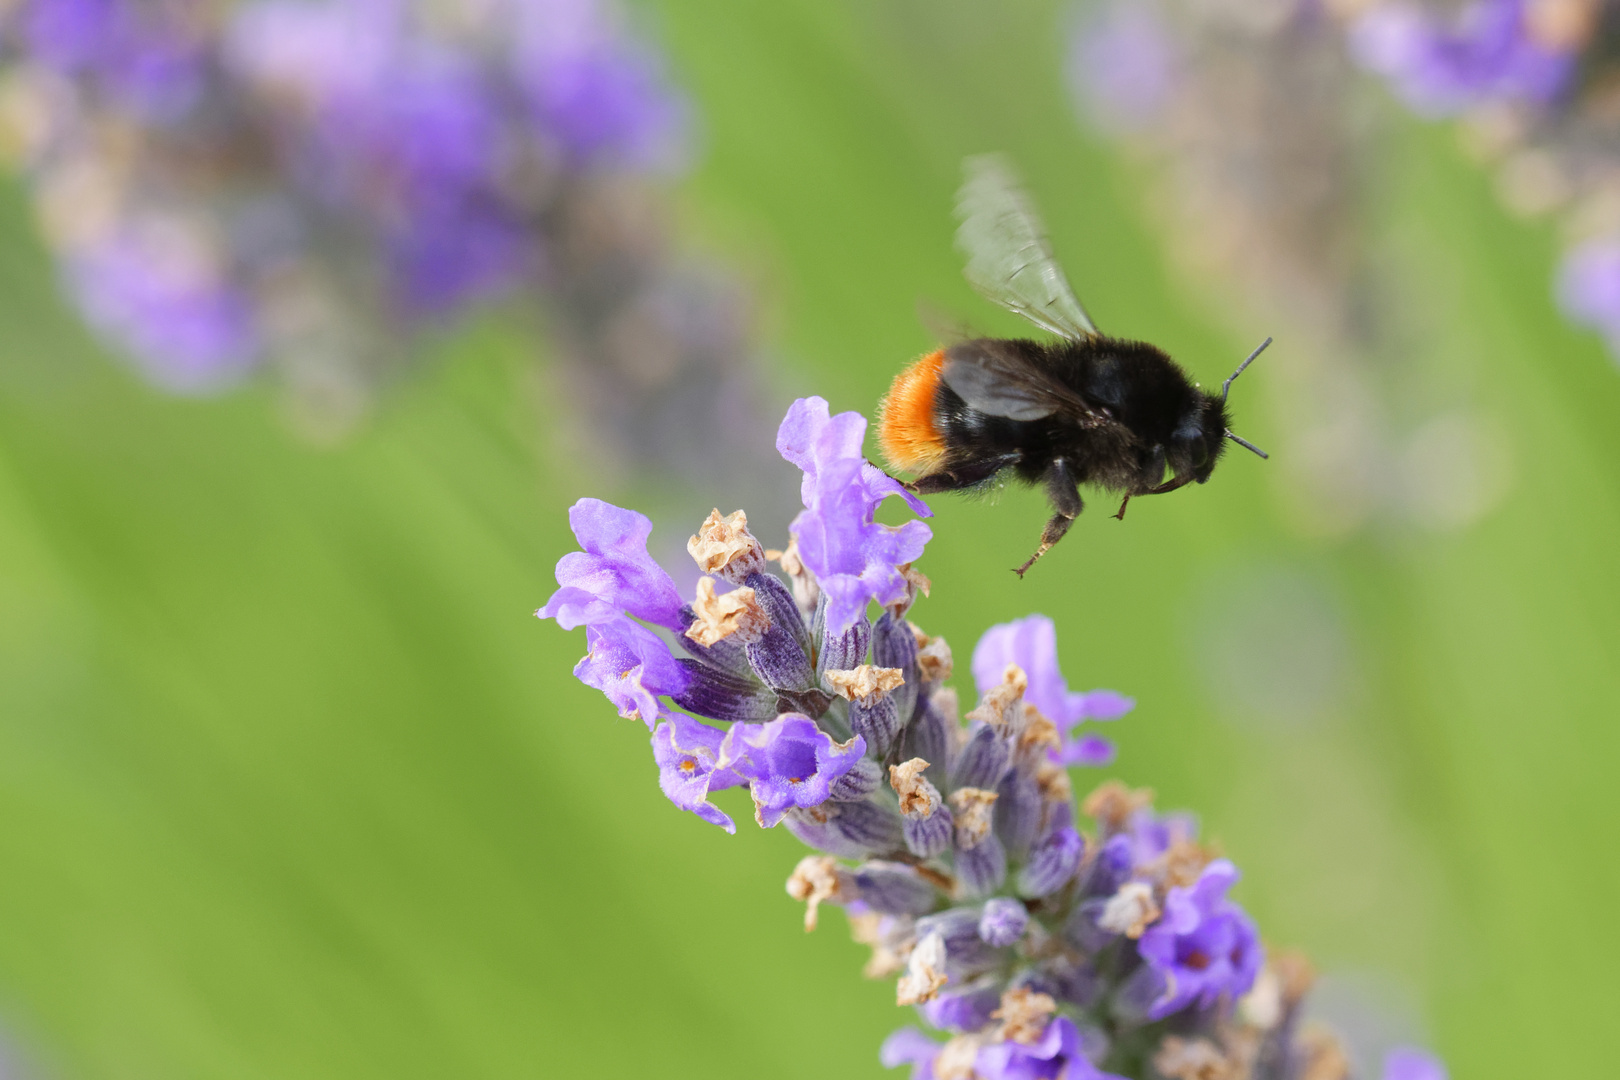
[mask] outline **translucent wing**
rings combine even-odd
[[[966,179],[958,194],[957,210],[961,223],[956,236],[958,247],[969,257],[964,272],[971,285],[982,295],[1056,335],[1080,341],[1099,333],[1073,292],[1052,253],[1038,217],[1006,157],[994,154],[968,158],[964,163]]]
[[[1019,421],[1035,420],[1061,412],[1088,427],[1107,423],[1107,417],[1090,406],[1082,397],[1054,377],[1048,367],[1023,351],[1030,346],[996,339],[978,339],[947,347],[941,377],[968,405],[980,412]]]

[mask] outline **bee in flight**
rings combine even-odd
[[[1116,517],[1122,520],[1130,498],[1207,482],[1229,439],[1265,459],[1266,453],[1229,430],[1225,402],[1231,382],[1272,342],[1269,337],[1223,383],[1219,396],[1201,391],[1171,358],[1153,345],[1101,335],[1076,297],[1052,253],[1039,220],[1007,161],[997,154],[967,159],[966,179],[958,195],[958,245],[968,257],[964,275],[978,292],[1059,338],[1055,341],[984,338],[962,341],[926,355],[898,375],[880,405],[879,443],[891,467],[919,475],[909,486],[921,494],[984,487],[1008,470],[1025,483],[1044,485],[1054,512],[1032,557],[1015,571],[1021,576],[1064,535],[1084,507],[1078,488],[1083,483],[1125,495]]]

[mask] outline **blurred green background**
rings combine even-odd
[[[564,508],[587,493],[635,504],[649,493],[607,489],[545,433],[566,404],[536,392],[531,342],[494,320],[461,333],[345,448],[313,451],[288,438],[260,393],[195,404],[160,397],[102,354],[61,302],[16,186],[0,196],[0,1017],[33,1071],[64,1077],[877,1077],[880,1039],[908,1019],[833,918],[808,937],[781,885],[802,850],[783,831],[725,834],[673,809],[659,794],[643,731],[569,676],[584,639],[533,619],[569,537]],[[1409,230],[1424,284],[1481,402],[1510,428],[1516,485],[1492,515],[1460,534],[1309,541],[1285,526],[1263,462],[1233,456],[1212,485],[1138,506],[1123,526],[1094,511],[1026,583],[1005,572],[1030,548],[1045,511],[1029,492],[988,504],[941,499],[925,568],[937,589],[914,616],[966,658],[983,627],[1038,609],[1056,618],[1069,681],[1136,695],[1111,774],[1158,789],[1162,806],[1193,808],[1247,875],[1240,891],[1271,943],[1304,947],[1354,1001],[1376,999],[1465,1078],[1605,1075],[1612,1056],[1601,1035],[1618,1006],[1614,770],[1617,766],[1620,378],[1596,341],[1564,327],[1547,297],[1552,238],[1505,219],[1443,130],[1401,127],[1384,172],[1391,228]],[[1014,327],[968,297],[951,244],[950,209],[962,154],[1005,148],[1026,170],[1076,285],[1105,329],[1153,339],[1212,382],[1253,342],[1226,337],[1173,282],[1139,199],[1139,174],[1077,128],[1060,81],[1059,10],[1048,4],[664,0],[651,13],[702,118],[707,148],[682,198],[690,234],[748,271],[770,301],[776,388],[868,412],[899,365],[931,344],[914,313],[918,296],[934,298],[997,331]],[[1249,394],[1290,357],[1283,339],[1250,377]],[[1281,455],[1255,406],[1241,430]],[[659,520],[655,540],[679,542],[695,520]],[[1248,582],[1282,600],[1253,608]]]

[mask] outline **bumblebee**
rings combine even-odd
[[[1171,492],[1189,483],[1208,481],[1229,439],[1265,459],[1269,455],[1231,431],[1225,406],[1231,382],[1272,342],[1269,337],[1224,381],[1219,395],[1202,391],[1167,354],[1151,344],[1109,337],[1100,333],[1074,294],[1053,255],[1035,211],[1005,158],[992,154],[965,161],[966,180],[958,195],[958,246],[968,257],[964,275],[979,293],[1057,337],[1056,341],[984,338],[961,341],[924,356],[898,375],[879,407],[879,444],[891,468],[917,475],[908,486],[921,494],[988,487],[1005,474],[1045,488],[1053,511],[1033,556],[1015,571],[1020,577],[1064,536],[1085,505],[1077,489],[1085,483],[1125,496],[1115,517],[1122,520],[1131,497]]]

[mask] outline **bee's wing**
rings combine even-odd
[[[1077,393],[1056,379],[1045,365],[1038,362],[1013,343],[992,339],[981,339],[953,345],[946,350],[941,376],[947,385],[977,411],[1018,421],[1032,421],[1061,412],[1089,427],[1107,423],[1107,417],[1093,408]]]
[[[964,272],[971,285],[988,299],[1015,312],[1050,333],[1080,341],[1098,333],[1053,256],[1040,221],[1007,159],[999,154],[970,157],[964,161],[965,181],[958,193],[957,213],[961,221],[956,238],[958,247],[969,257]]]

